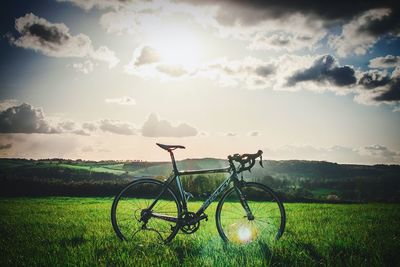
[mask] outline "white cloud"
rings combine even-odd
[[[380,36],[372,33],[366,30],[368,25],[384,19],[384,18],[389,16],[392,10],[385,8],[379,8],[366,11],[362,14],[343,26],[342,31],[340,35],[336,35],[330,36],[329,41],[330,46],[336,49],[339,56],[344,57],[350,54],[362,55],[366,54],[369,49],[379,40]]]
[[[111,104],[123,105],[127,105],[131,106],[132,105],[136,105],[136,101],[132,97],[126,96],[122,96],[124,97],[116,98],[109,98],[105,99],[105,102]]]
[[[93,71],[94,67],[93,61],[87,60],[81,63],[73,63],[72,66],[76,71],[81,72],[85,74],[87,74]]]
[[[364,153],[377,159],[383,160],[391,162],[398,162],[400,159],[400,152],[391,150],[385,146],[377,144],[374,145],[366,146],[362,149],[360,153]]]
[[[379,68],[383,69],[388,68],[393,68],[399,66],[400,66],[400,56],[386,55],[388,56],[382,57],[377,57],[370,60],[369,65],[370,68]]]
[[[316,147],[309,145],[287,145],[273,149],[268,149],[270,148],[263,149],[265,157],[271,159],[288,160],[292,159],[315,160],[322,160],[334,162],[349,163],[364,163],[368,164],[387,163],[400,163],[400,152],[392,150],[382,145],[376,145],[364,146],[356,148],[336,145],[337,146],[325,147]]]
[[[150,114],[147,120],[142,127],[142,135],[148,137],[186,137],[193,136],[197,135],[197,129],[185,123],[180,123],[175,126],[171,125],[171,123],[165,120],[159,120],[156,114]]]
[[[104,46],[99,47],[96,51],[94,48],[90,39],[87,35],[81,33],[76,35],[71,35],[69,32],[69,28],[63,23],[52,23],[31,13],[29,13],[22,17],[16,19],[15,24],[16,29],[20,35],[19,37],[10,37],[10,42],[19,47],[30,49],[41,52],[45,55],[55,57],[65,57],[90,58],[108,63],[110,68],[114,67],[119,61],[114,52]]]
[[[14,99],[6,99],[4,100],[0,100],[0,112],[5,110],[11,107],[14,107],[19,105],[23,103],[22,102],[18,100]]]

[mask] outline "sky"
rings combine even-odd
[[[254,153],[259,149],[264,150],[264,159],[283,160],[289,159],[322,160],[343,163],[372,164],[400,164],[400,4],[395,1],[311,1],[307,0],[295,1],[224,0],[218,1],[171,0],[167,1],[121,0],[6,0],[0,2],[0,158],[63,158],[97,160],[169,160],[169,155],[154,143],[185,145],[187,149],[176,151],[176,159],[212,157],[223,158],[235,153]]]

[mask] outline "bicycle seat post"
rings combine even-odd
[[[174,170],[175,175],[178,175],[178,171],[174,155],[172,151],[172,149],[169,149],[168,151],[170,154],[171,159],[173,167],[173,172]]]

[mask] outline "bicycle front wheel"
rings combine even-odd
[[[165,183],[154,179],[141,179],[132,182],[125,187],[115,198],[111,210],[111,219],[114,230],[121,240],[131,241],[139,243],[166,243],[172,240],[179,230],[177,219],[179,216],[181,212],[181,206],[175,194],[169,187],[165,188]],[[143,213],[151,214],[157,214],[160,216],[148,216],[144,219]],[[151,210],[148,209],[156,198],[158,198],[157,202]],[[162,219],[166,217],[176,218],[175,221]]]
[[[230,188],[222,197],[217,207],[216,216],[217,229],[222,239],[229,242],[240,244],[250,243],[254,241],[259,241],[269,243],[274,240],[278,240],[282,235],[284,231],[286,221],[286,217],[284,207],[282,203],[270,188],[262,184],[250,182],[249,183],[243,182],[237,187],[241,192],[254,218],[248,218],[246,211],[241,202],[240,197],[235,187]]]

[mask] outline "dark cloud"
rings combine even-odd
[[[400,10],[398,9],[391,9],[388,15],[378,19],[371,20],[364,24],[360,26],[356,31],[360,34],[365,34],[376,37],[380,36],[384,34],[392,34],[396,35],[396,34],[400,33]]]
[[[28,104],[24,103],[18,106],[11,107],[1,112],[0,113],[0,132],[3,133],[57,133],[58,131],[50,125],[50,124],[46,119],[43,112],[41,108],[36,108]]]
[[[349,66],[339,66],[336,60],[333,56],[329,55],[325,55],[317,59],[310,68],[296,72],[293,76],[289,77],[287,82],[288,86],[293,86],[297,83],[307,81],[313,81],[321,83],[328,82],[337,86],[342,86],[340,87],[351,85],[356,83],[355,70]]]
[[[21,36],[15,39],[13,43],[20,47],[33,49],[41,52],[47,55],[56,56],[77,56],[85,53],[87,49],[91,47],[90,40],[87,36],[81,35],[74,37],[70,35],[68,27],[62,23],[51,23],[45,19],[38,17],[31,13],[29,13],[24,16],[16,19],[15,23],[15,27]]]
[[[386,71],[382,72],[377,70],[371,70],[363,74],[359,82],[363,89],[368,89],[362,93],[366,94],[372,103],[381,102],[390,102],[395,103],[400,101],[400,69],[396,68],[392,73],[391,76],[387,76]]]
[[[255,74],[261,77],[266,77],[274,73],[276,68],[272,65],[267,65],[263,66],[260,66],[258,67],[254,70]]]
[[[6,144],[0,144],[0,150],[6,150],[11,148],[12,146],[12,144],[10,143]]]
[[[40,24],[25,24],[21,30],[21,34],[25,35],[26,34],[38,37],[39,41],[44,45],[48,43],[55,43],[59,45],[67,41],[70,37],[68,33],[69,32],[63,32],[59,27]]]
[[[378,96],[374,98],[374,100],[379,101],[400,101],[400,77],[395,77],[390,81],[388,89],[385,92]]]
[[[238,0],[225,0],[219,1],[205,0],[201,1],[191,0],[178,0],[178,2],[188,2],[201,5],[219,5],[217,18],[220,23],[227,25],[232,25],[236,24],[249,25],[273,18],[277,18],[284,19],[293,14],[302,14],[320,18],[328,21],[345,20],[350,19],[356,15],[368,10],[376,8],[391,8],[396,10],[400,7],[397,1],[373,1],[357,0],[350,2],[345,0],[329,1],[295,0],[250,0],[246,1]],[[394,19],[394,22],[387,22],[386,25],[390,26],[398,20]]]
[[[91,39],[86,35],[81,33],[76,35],[71,35],[69,32],[69,28],[63,23],[52,23],[43,18],[38,17],[32,13],[29,13],[24,16],[20,17],[15,20],[15,28],[20,36],[18,37],[9,36],[10,42],[16,46],[40,52],[47,56],[60,57],[76,57],[81,58],[85,57],[107,62],[110,68],[116,65],[119,61],[116,57],[113,51],[104,46],[100,46],[96,51],[93,47]]]
[[[378,71],[370,71],[363,74],[358,83],[360,85],[367,89],[373,89],[377,87],[385,86],[386,85],[391,81],[390,77]]]
[[[172,126],[171,123],[165,120],[159,120],[156,114],[151,114],[143,125],[142,130],[142,135],[148,137],[186,137],[193,136],[197,135],[197,130],[193,127],[185,123],[181,123],[176,126]]]

